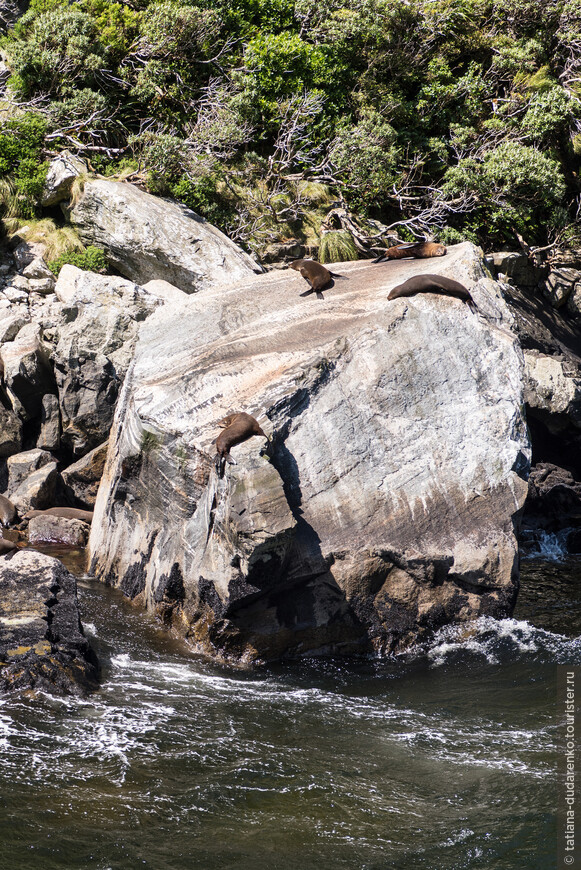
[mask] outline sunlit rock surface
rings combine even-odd
[[[124,275],[137,283],[143,284],[156,278],[170,283],[188,293],[224,286],[231,287],[262,269],[256,262],[218,229],[194,212],[176,202],[153,196],[128,183],[92,179],[85,183],[82,194],[75,203],[70,215],[72,221],[84,242],[104,248],[111,263]]]
[[[518,572],[514,531],[526,494],[530,452],[522,408],[523,360],[499,286],[488,276],[479,249],[463,243],[438,260],[337,263],[332,270],[343,274],[322,300],[298,295],[308,286],[298,273],[284,269],[228,290],[202,294],[155,311],[141,328],[135,357],[120,396],[90,538],[93,571],[187,635],[197,650],[227,660],[254,661],[317,653],[386,652],[403,648],[444,623],[510,613],[516,595]],[[273,440],[266,451],[264,438],[254,437],[231,451],[237,463],[218,476],[214,464],[217,423],[229,410],[246,410],[254,415]],[[387,302],[388,290],[417,273],[441,273],[464,283],[479,306],[479,315],[457,299],[431,293]]]

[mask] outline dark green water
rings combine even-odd
[[[390,868],[541,870],[556,867],[555,804],[556,664],[581,661],[580,619],[558,603],[564,596],[579,609],[581,563],[524,562],[523,593],[514,620],[480,620],[470,632],[442,631],[427,648],[400,660],[351,664],[316,661],[254,673],[232,672],[184,655],[183,649],[116,593],[88,580],[79,584],[83,621],[105,667],[102,689],[89,700],[3,700],[0,705],[1,812],[0,867],[21,870],[72,868],[181,870],[185,868],[256,870],[386,870]]]

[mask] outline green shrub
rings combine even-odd
[[[105,272],[107,268],[107,264],[103,250],[94,246],[88,246],[85,251],[79,252],[72,251],[63,254],[48,263],[49,268],[57,277],[61,269],[66,264],[71,264],[85,271],[100,272]]]
[[[27,113],[5,122],[0,128],[0,178],[6,179],[9,183],[0,194],[4,214],[10,217],[19,217],[29,220],[35,216],[46,178],[48,163],[42,159],[42,150],[46,129],[46,121],[35,113]]]

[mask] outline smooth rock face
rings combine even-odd
[[[57,694],[82,694],[96,688],[99,668],[97,659],[84,635],[79,616],[75,578],[58,560],[31,550],[21,550],[7,556],[0,557],[0,691],[8,691],[34,689]]]
[[[124,275],[140,285],[155,279],[164,280],[188,293],[221,286],[232,286],[250,278],[263,269],[221,232],[194,212],[176,203],[153,196],[128,183],[93,179],[85,183],[82,195],[71,210],[70,217],[84,243],[105,248],[112,264]]]
[[[58,330],[58,342],[53,353],[53,360],[60,404],[63,443],[72,448],[74,453],[82,455],[107,439],[120,385],[131,360],[140,323],[160,304],[160,300],[126,279],[85,272],[68,264],[61,270],[55,291],[58,299],[63,303]]]
[[[530,451],[522,409],[523,360],[499,286],[486,275],[479,249],[464,243],[439,260],[336,264],[346,277],[325,293],[325,300],[300,297],[306,282],[292,270],[273,272],[237,289],[190,298],[177,317],[170,305],[156,311],[141,329],[135,357],[120,396],[90,538],[93,571],[180,629],[198,650],[223,659],[250,661],[325,652],[384,651],[400,649],[447,622],[510,613],[517,593],[517,552],[514,531],[526,494]],[[232,450],[236,462],[219,479],[214,462],[218,421],[232,409],[252,413],[273,440],[265,456],[265,439],[254,437]],[[388,291],[413,274],[437,272],[467,285],[480,310],[477,316],[462,301],[431,293],[387,302]]]

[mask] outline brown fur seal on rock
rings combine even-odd
[[[18,549],[19,545],[14,541],[4,538],[0,535],[0,555],[4,555],[14,550]]]
[[[306,296],[315,291],[318,298],[323,298],[321,291],[333,283],[332,278],[345,278],[345,276],[331,272],[326,267],[314,260],[303,259],[299,259],[290,263],[289,267],[299,272],[311,285],[310,289],[300,294],[300,296]]]
[[[254,417],[244,412],[239,412],[225,416],[221,422],[228,421],[215,442],[217,451],[215,459],[216,465],[221,477],[224,470],[225,462],[236,464],[234,459],[230,455],[230,449],[256,435],[268,438]]]
[[[13,523],[17,516],[17,511],[15,505],[6,497],[0,494],[0,525],[7,526]]]
[[[230,412],[220,420],[219,420],[217,425],[221,428],[226,428],[231,425],[234,421],[234,419],[244,412]]]
[[[422,242],[390,247],[371,262],[376,263],[386,260],[409,258],[427,258],[443,256],[447,253],[446,247],[440,243],[432,242]]]
[[[34,517],[48,515],[69,519],[77,519],[90,524],[93,518],[93,511],[86,510],[68,507],[55,507],[44,510],[31,510],[24,515],[24,519],[30,520]]]
[[[391,300],[402,297],[411,296],[417,293],[429,292],[433,292],[451,296],[458,298],[467,303],[472,310],[476,311],[477,307],[468,290],[460,283],[452,279],[443,276],[431,274],[422,274],[413,276],[390,291],[387,298]]]

